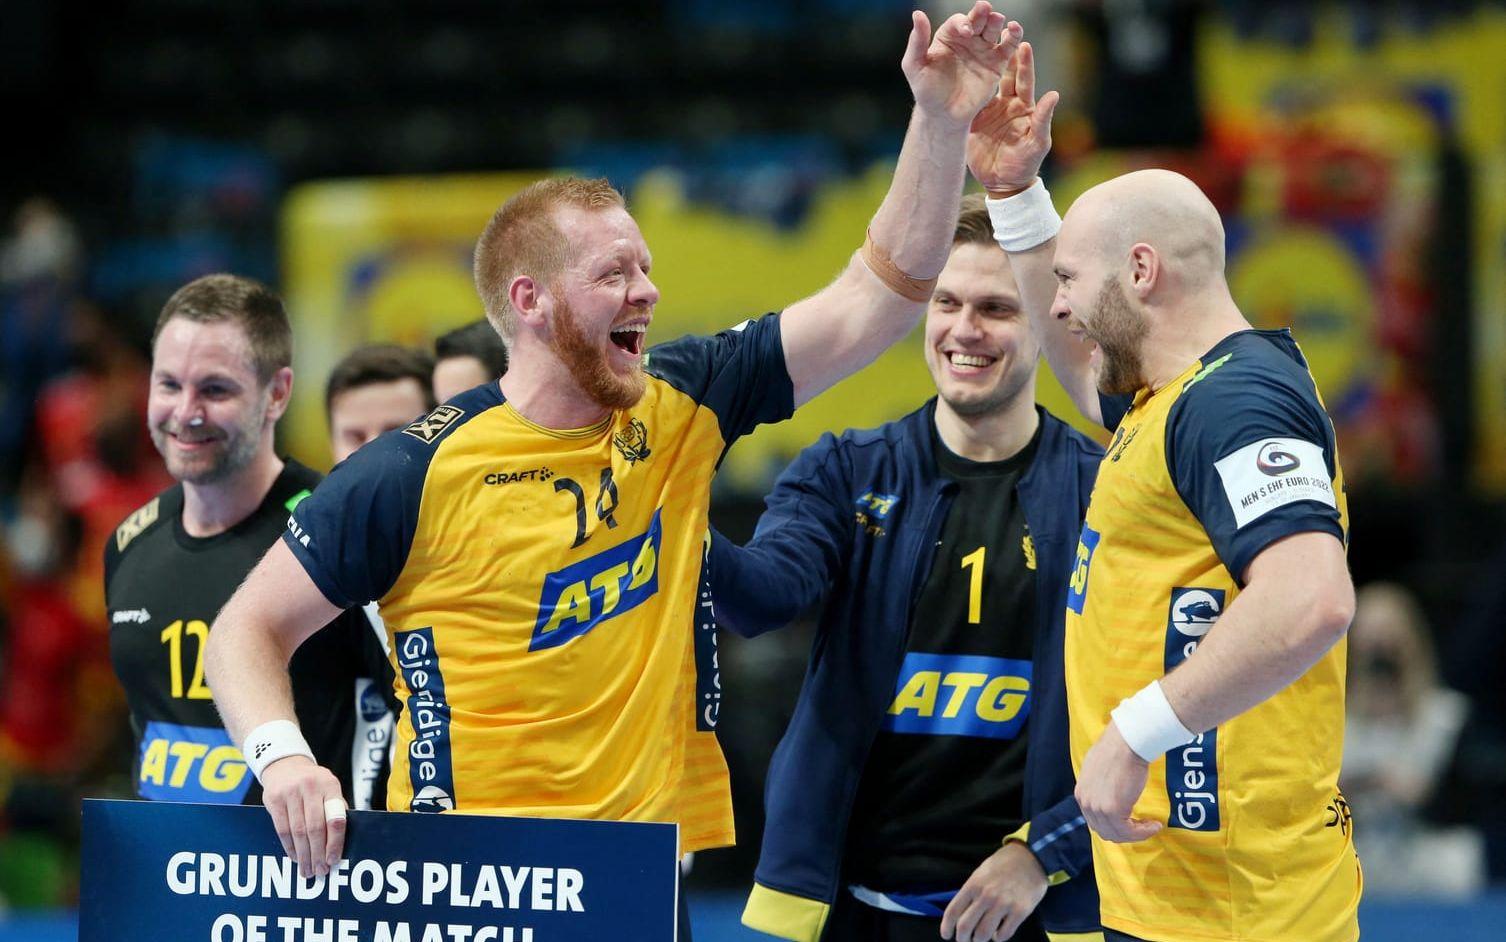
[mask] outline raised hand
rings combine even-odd
[[[972,174],[992,195],[1003,196],[1028,188],[1034,180],[1051,145],[1051,120],[1060,96],[1054,89],[1035,99],[1035,80],[1032,46],[1026,41],[1018,46],[999,83],[997,95],[984,106],[973,121],[967,144],[967,163]]]
[[[992,95],[1006,64],[1019,46],[1022,34],[1021,27],[993,10],[990,4],[979,0],[968,14],[953,14],[932,34],[928,17],[921,10],[912,13],[912,32],[901,64],[919,109],[937,118],[964,125],[971,121]]]

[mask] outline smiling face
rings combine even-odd
[[[1052,308],[1053,317],[1065,318],[1067,329],[1081,340],[1096,345],[1089,358],[1098,390],[1107,395],[1131,394],[1148,385],[1142,351],[1150,327],[1143,314],[1133,305],[1120,280],[1121,273],[1105,265],[1093,249],[1081,218],[1073,219],[1070,211],[1059,232],[1054,264],[1058,285]]]
[[[927,311],[925,331],[925,358],[940,397],[960,416],[976,416],[992,413],[1005,407],[1031,385],[1040,350],[1022,308],[1007,256],[997,246],[965,243],[955,246],[940,276]]]
[[[271,428],[286,406],[286,386],[290,383],[291,371],[284,368],[265,384],[258,377],[244,331],[236,322],[225,320],[203,323],[174,317],[163,326],[154,345],[148,412],[149,432],[171,475],[178,481],[193,484],[220,483],[250,465],[262,448],[271,448]]]
[[[569,370],[576,383],[596,403],[608,409],[625,409],[637,403],[645,388],[642,366],[647,330],[660,292],[649,278],[652,257],[636,223],[625,209],[617,206],[591,210],[568,206],[557,209],[556,221],[569,246],[569,257],[561,273],[548,290],[555,300],[548,341],[552,351]]]

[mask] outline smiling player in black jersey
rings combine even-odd
[[[176,484],[127,517],[106,546],[105,583],[112,661],[127,695],[136,742],[134,773],[136,793],[146,799],[222,803],[258,803],[261,790],[219,719],[203,671],[210,625],[227,599],[283,529],[289,512],[319,483],[319,474],[273,451],[273,429],[288,405],[292,384],[290,328],[279,297],[258,282],[230,275],[209,275],[182,287],[165,305],[155,331],[148,413],[151,436]],[[356,806],[369,806],[371,787],[352,793],[353,740],[359,714],[386,716],[379,685],[390,689],[390,667],[358,610],[341,616],[311,636],[291,659],[294,706],[316,754],[336,773],[346,798]],[[377,677],[377,686],[358,704],[358,680]]]

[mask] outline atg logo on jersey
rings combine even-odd
[[[1220,830],[1216,728],[1198,735],[1190,744],[1166,752],[1166,780],[1171,809],[1168,827],[1200,831],[1216,831]],[[1171,591],[1164,656],[1165,670],[1169,672],[1189,658],[1223,612],[1226,597],[1224,590],[1180,586]]]
[[[559,646],[589,632],[603,622],[632,610],[658,592],[657,560],[663,543],[661,509],[655,512],[646,532],[623,543],[546,576],[543,583],[538,614],[528,650],[533,651]]]
[[[431,627],[395,632],[397,666],[408,692],[406,708],[415,737],[408,747],[409,776],[413,791],[410,811],[432,813],[454,809],[455,805],[450,732],[451,715]]]
[[[1069,609],[1079,615],[1083,614],[1089,572],[1093,555],[1100,541],[1100,534],[1085,524],[1081,532],[1074,568],[1068,585],[1067,605]]]
[[[1028,718],[1033,665],[1030,661],[983,656],[926,654],[911,652],[906,655],[897,682],[896,695],[884,718],[883,729],[898,733],[933,735],[973,736],[1001,739],[1016,738]]]
[[[253,780],[239,749],[231,743],[228,733],[222,728],[193,727],[157,722],[148,722],[140,746],[137,792],[144,799],[202,803],[241,804]]]

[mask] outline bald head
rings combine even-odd
[[[1160,257],[1170,276],[1190,289],[1223,281],[1225,233],[1217,210],[1196,184],[1181,174],[1157,168],[1127,173],[1089,189],[1071,206],[1063,225],[1086,251],[1108,266],[1116,266],[1125,260],[1133,246],[1143,243],[1152,247]]]

